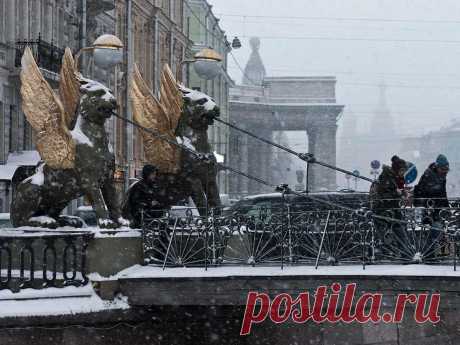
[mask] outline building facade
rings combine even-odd
[[[211,48],[218,52],[223,58],[222,65],[222,73],[214,79],[210,80],[204,80],[198,76],[190,64],[187,68],[187,73],[189,77],[189,87],[207,94],[214,99],[219,106],[221,111],[221,118],[227,122],[229,118],[229,90],[234,84],[227,71],[228,56],[231,51],[231,46],[227,39],[225,33],[219,25],[219,19],[213,14],[211,5],[205,0],[187,0],[185,9],[187,32],[188,36],[193,43],[192,50],[193,55],[201,50],[205,48]],[[229,155],[229,128],[219,123],[215,123],[209,130],[209,138],[213,151],[224,157],[225,162],[228,163]],[[221,194],[228,194],[229,186],[229,176],[225,171],[221,171],[218,176],[218,181],[219,189]]]
[[[308,138],[308,146],[305,150],[315,155],[318,160],[332,165],[336,164],[336,141],[337,119],[345,107],[336,104],[335,93],[336,77],[267,77],[260,53],[260,39],[254,38],[250,40],[252,53],[245,69],[243,84],[231,89],[230,98],[230,115],[231,121],[263,138],[288,146],[286,138],[279,132],[296,131],[306,131]],[[293,174],[290,170],[290,157],[268,145],[232,129],[230,140],[231,144],[229,165],[253,176],[263,179],[273,185],[284,183],[288,180],[287,173]],[[308,190],[336,190],[336,176],[335,171],[314,165],[309,168]],[[255,194],[273,191],[272,188],[240,176],[232,175],[230,195],[237,198],[249,194]]]
[[[118,67],[121,77],[118,84],[117,97],[120,107],[120,113],[125,114],[128,119],[133,119],[128,95],[128,84],[132,71],[133,64],[136,63],[148,85],[155,93],[159,92],[160,86],[161,72],[165,64],[169,65],[178,81],[187,84],[186,75],[182,62],[190,55],[191,42],[186,34],[184,8],[185,4],[184,0],[115,0],[115,13],[116,23],[115,34],[125,42],[125,57],[123,65]],[[115,127],[115,149],[119,171],[124,171],[125,185],[131,179],[137,177],[141,168],[145,163],[142,140],[138,130],[126,125],[124,121],[117,119]]]
[[[76,53],[81,44],[82,33],[80,24],[81,10],[80,2],[75,0],[64,1],[52,0],[0,0],[0,130],[1,134],[0,143],[0,212],[8,212],[11,195],[11,179],[18,164],[35,165],[39,158],[34,148],[34,136],[31,126],[27,123],[21,109],[19,72],[22,53],[26,45],[31,46],[41,71],[52,87],[57,87],[60,62],[64,48],[68,46]]]
[[[100,34],[115,34],[125,43],[124,63],[109,71],[98,69],[92,62],[91,56],[83,54],[80,63],[84,75],[103,82],[113,90],[119,103],[119,114],[132,119],[127,84],[134,61],[138,64],[144,77],[154,92],[159,91],[161,71],[165,63],[170,65],[178,80],[187,84],[185,69],[182,62],[191,55],[191,42],[187,35],[187,18],[184,12],[184,0],[40,0],[0,0],[0,131],[2,135],[0,139],[0,212],[8,212],[11,196],[11,179],[18,165],[35,165],[40,158],[34,148],[34,135],[21,110],[20,87],[20,59],[25,46],[31,46],[41,71],[53,88],[58,88],[61,57],[65,48],[70,47],[75,54],[83,46],[89,46]],[[120,191],[124,189],[144,163],[144,157],[141,140],[138,132],[119,119],[113,119],[106,125],[116,156]]]

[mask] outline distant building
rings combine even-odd
[[[405,158],[400,150],[401,142],[395,122],[388,104],[386,92],[387,88],[384,81],[379,86],[378,91],[379,93],[377,105],[374,111],[369,113],[370,122],[368,128],[363,130],[363,128],[358,129],[357,115],[352,112],[346,113],[342,121],[342,125],[340,133],[339,165],[343,168],[351,171],[358,170],[362,176],[371,177],[371,162],[377,160],[384,164],[389,165],[392,155],[400,155]],[[368,191],[370,186],[369,182],[360,180],[355,182],[354,179],[350,185],[351,188],[364,191]],[[340,174],[338,181],[340,187],[347,187],[350,181],[346,180],[344,175]]]
[[[333,165],[336,165],[336,142],[337,120],[344,107],[336,104],[335,91],[336,81],[335,77],[267,77],[260,53],[260,41],[257,37],[250,40],[252,52],[244,73],[243,84],[230,90],[230,115],[231,121],[263,138],[280,142],[285,146],[289,146],[285,135],[286,131],[306,131],[308,138],[308,151],[315,154],[317,159]],[[270,146],[232,129],[230,143],[230,166],[275,185],[288,181],[286,174],[296,174],[290,170],[290,160],[295,158]],[[315,165],[310,168],[309,181],[309,190],[336,190],[336,175],[335,171]],[[238,175],[231,174],[230,194],[234,197],[273,191],[272,188]],[[274,132],[281,133],[274,137]]]

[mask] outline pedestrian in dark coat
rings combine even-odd
[[[403,252],[404,244],[407,241],[404,227],[400,221],[402,218],[401,205],[404,195],[404,187],[405,185],[404,176],[407,169],[407,163],[402,159],[397,156],[393,156],[391,160],[391,167],[384,165],[381,173],[377,181],[372,184],[370,193],[371,203],[371,207],[377,216],[381,216],[388,217],[388,219],[374,218],[374,225],[376,230],[375,237],[377,244],[376,252],[381,253],[385,252],[385,255],[389,256],[393,255],[398,256]],[[382,249],[382,245],[385,241],[386,234],[391,234],[392,242],[390,253]]]
[[[446,180],[449,169],[449,163],[446,157],[442,154],[437,157],[436,162],[432,163],[426,170],[414,190],[414,196],[417,206],[423,206],[429,208],[442,208],[449,207],[446,188]]]
[[[371,186],[371,200],[372,208],[375,212],[380,213],[400,208],[400,203],[404,194],[404,175],[407,169],[407,165],[405,161],[397,156],[393,156],[391,160],[391,167],[384,165],[381,173],[377,181]]]
[[[425,254],[427,258],[431,258],[439,254],[440,248],[439,240],[442,236],[443,232],[443,226],[441,214],[441,209],[449,207],[446,188],[447,176],[449,169],[449,163],[445,155],[440,154],[437,158],[435,162],[431,164],[426,170],[414,190],[415,206],[422,206],[426,208],[423,214],[423,223],[430,226],[429,242],[426,243]]]
[[[141,228],[143,220],[155,219],[163,217],[165,208],[160,201],[159,195],[160,189],[157,183],[157,176],[158,170],[155,166],[149,165],[145,165],[142,172],[142,179],[131,186],[128,192],[123,205],[123,217],[130,220],[130,226],[134,228]]]

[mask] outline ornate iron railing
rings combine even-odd
[[[371,264],[450,264],[456,269],[460,236],[460,204],[454,201],[447,208],[405,206],[393,209],[380,209],[372,211],[365,208],[354,210],[323,210],[299,212],[288,204],[278,210],[260,208],[257,215],[250,211],[251,216],[234,214],[226,216],[195,217],[190,215],[180,218],[145,219],[143,229],[145,263],[167,267],[204,267],[228,265],[313,265],[317,267],[323,265],[355,264],[365,266]],[[434,201],[427,205],[436,205]]]
[[[59,73],[61,66],[62,58],[64,54],[64,50],[54,45],[53,42],[49,43],[42,40],[40,34],[37,40],[32,40],[16,41],[16,47],[15,66],[20,68],[21,64],[21,59],[25,49],[28,45],[32,50],[33,55],[38,66],[42,68],[52,72]]]
[[[15,292],[27,288],[39,289],[49,287],[82,286],[88,284],[88,278],[86,274],[86,249],[94,235],[90,233],[67,232],[35,232],[9,231],[5,230],[0,235],[0,289],[9,289]]]

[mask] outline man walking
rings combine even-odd
[[[423,219],[423,223],[426,225],[431,225],[430,232],[430,240],[426,250],[431,256],[436,250],[436,243],[439,239],[442,233],[441,210],[449,207],[446,188],[447,176],[449,169],[449,162],[445,155],[440,154],[437,158],[435,162],[428,167],[417,185],[414,189],[414,202],[415,206],[421,206],[426,208]]]
[[[370,191],[371,207],[377,216],[381,216],[388,219],[375,218],[374,223],[376,231],[375,236],[377,244],[376,251],[388,257],[392,256],[399,257],[403,251],[405,245],[407,236],[404,228],[401,222],[402,218],[401,206],[404,201],[405,193],[404,189],[405,185],[404,177],[407,170],[407,162],[396,155],[391,158],[391,166],[384,165],[378,180],[373,183]],[[382,247],[382,244],[386,242],[385,238],[391,239],[391,243]]]
[[[447,198],[446,183],[447,175],[450,169],[448,160],[445,155],[440,154],[434,163],[430,164],[421,178],[414,190],[414,198],[417,199],[417,205],[429,208],[440,208],[449,207],[448,199]]]
[[[146,220],[160,218],[164,215],[164,209],[165,209],[159,200],[159,187],[157,183],[157,179],[158,169],[152,165],[145,165],[142,171],[142,179],[131,186],[127,193],[123,206],[123,217],[130,220],[130,226],[133,228],[138,228],[142,227],[143,220]]]

